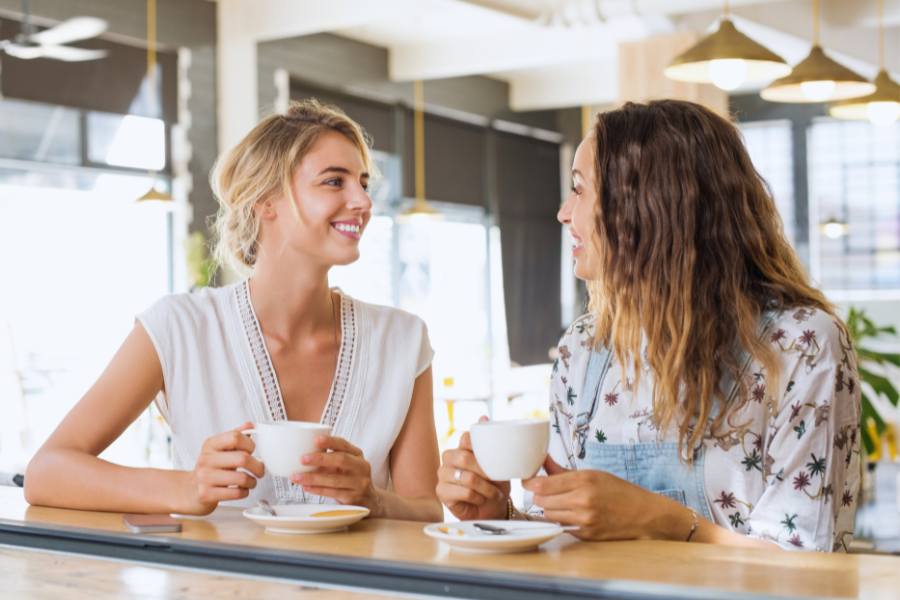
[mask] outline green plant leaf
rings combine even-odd
[[[860,430],[863,443],[867,454],[871,454],[876,449],[876,443],[870,436],[868,428],[866,424],[870,417],[875,422],[876,430],[879,435],[885,430],[886,426],[885,422],[878,413],[868,396],[863,392],[861,395],[861,418],[862,426]]]
[[[862,400],[861,404],[862,420],[864,426],[868,418],[871,417],[875,421],[878,432],[882,431],[886,424],[867,395],[864,393],[861,394]]]
[[[875,448],[875,444],[873,440],[871,440],[867,432],[863,430],[862,437],[863,444],[865,448],[866,455],[871,455]]]
[[[855,308],[851,307],[848,312],[847,317],[845,322],[847,326],[849,331],[851,332],[851,336],[855,338],[854,334],[857,328],[858,313]]]
[[[866,315],[864,310],[850,307],[846,320],[847,329],[857,354],[860,379],[868,384],[876,394],[885,396],[896,407],[900,396],[893,382],[862,367],[866,364],[874,364],[883,365],[887,363],[900,367],[900,354],[880,352],[861,347],[862,340],[887,335],[897,336],[896,328],[892,326],[879,327]],[[877,450],[875,440],[870,437],[868,422],[874,422],[876,435],[883,435],[887,426],[865,390],[868,388],[861,388],[861,437],[867,453],[871,454]]]
[[[189,236],[185,241],[185,256],[192,284],[196,288],[209,286],[215,273],[215,262],[209,256],[209,248],[205,237],[202,232],[196,231]]]
[[[869,384],[876,393],[883,395],[890,401],[892,405],[896,406],[900,400],[900,394],[891,382],[885,377],[876,374],[863,368],[859,368],[859,373],[862,380]]]
[[[863,313],[861,315],[861,319],[864,325],[864,333],[866,337],[876,337],[879,333],[879,329],[877,325],[869,318]]]
[[[900,367],[900,354],[896,353],[885,353],[857,347],[856,350],[859,357],[864,360],[871,361],[881,364],[886,362],[894,365]]]

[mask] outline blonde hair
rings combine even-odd
[[[323,104],[314,99],[290,103],[286,113],[267,116],[234,147],[219,157],[211,175],[211,187],[219,203],[219,208],[214,222],[215,244],[214,256],[219,265],[228,265],[243,275],[252,270],[258,256],[260,221],[254,208],[259,202],[279,193],[294,200],[291,185],[294,170],[311,149],[320,136],[330,131],[342,134],[359,149],[366,169],[372,171],[368,139],[361,126],[351,119],[338,107]]]

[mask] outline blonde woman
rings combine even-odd
[[[328,269],[355,261],[373,207],[367,191],[372,167],[369,151],[361,128],[338,109],[310,101],[291,105],[286,114],[267,117],[219,161],[212,180],[221,207],[216,222],[219,257],[250,277],[225,287],[166,297],[144,312],[102,376],[73,409],[34,457],[26,474],[25,494],[30,503],[93,510],[206,514],[226,500],[245,506],[263,498],[271,502],[334,502],[368,506],[376,517],[436,521],[442,512],[434,493],[438,456],[432,411],[431,350],[424,322],[402,311],[363,303],[327,286]],[[285,420],[323,422],[333,428],[333,435],[319,439],[319,451],[301,459],[315,471],[286,478],[272,477],[252,454],[254,443],[240,432],[255,423]],[[129,468],[108,463],[97,457],[154,399],[172,429],[176,470]]]
[[[852,536],[859,483],[859,381],[854,352],[845,328],[822,293],[811,286],[795,252],[786,241],[775,205],[732,124],[697,104],[667,100],[626,106],[600,115],[574,156],[572,189],[557,217],[572,232],[575,275],[589,283],[590,312],[573,323],[561,340],[551,383],[551,447],[545,475],[524,482],[545,518],[578,527],[577,536],[590,540],[661,539],[786,549],[846,550]],[[458,517],[469,519],[521,517],[508,500],[509,483],[488,481],[480,471],[466,435],[459,448],[445,453],[437,495]]]

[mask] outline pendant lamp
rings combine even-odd
[[[791,67],[779,56],[739,31],[729,17],[729,4],[726,0],[723,7],[723,15],[717,31],[705,37],[686,51],[675,58],[663,72],[667,77],[674,80],[698,83],[711,83],[726,91],[731,91],[746,83],[770,81],[790,73]]]
[[[795,66],[790,74],[775,81],[761,92],[761,97],[767,101],[787,103],[815,103],[861,97],[875,92],[875,85],[856,73],[827,56],[819,43],[819,8],[820,0],[813,0],[813,45],[808,56]]]
[[[850,226],[844,221],[840,220],[833,216],[831,218],[821,223],[819,227],[822,234],[829,239],[835,240],[847,235]]]
[[[879,62],[879,71],[874,80],[875,90],[872,94],[856,99],[846,100],[832,105],[829,109],[829,114],[835,118],[861,120],[867,119],[877,125],[888,125],[897,121],[900,116],[900,85],[891,79],[885,67],[884,50],[884,5],[883,0],[878,0],[879,16],[879,36],[878,40]]]

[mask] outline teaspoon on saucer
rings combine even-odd
[[[269,502],[263,499],[258,501],[258,506],[264,511],[270,515],[274,517],[278,516],[276,512]]]

